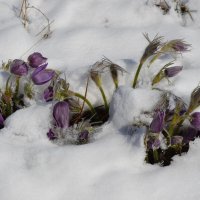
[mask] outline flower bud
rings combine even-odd
[[[10,66],[10,72],[18,76],[24,76],[28,74],[28,68],[27,64],[22,60],[17,59],[13,60]]]
[[[182,72],[183,67],[181,66],[172,66],[174,67],[169,67],[164,70],[165,76],[169,78],[169,77],[173,77],[177,75],[181,70]]]
[[[161,144],[160,140],[158,136],[158,134],[149,134],[147,137],[146,146],[148,150],[152,149],[153,150],[159,149]]]
[[[36,68],[42,65],[43,64],[45,64],[47,60],[47,58],[43,57],[41,53],[37,52],[35,52],[28,57],[29,65],[34,68]]]
[[[184,131],[182,135],[183,137],[183,143],[189,143],[190,141],[194,141],[196,136],[198,135],[198,130],[192,127],[189,127],[185,130]]]
[[[54,87],[50,86],[44,90],[43,97],[46,102],[54,100],[53,99],[53,92],[54,94],[53,88]]]
[[[195,112],[191,114],[191,117],[190,122],[192,126],[196,129],[200,130],[200,112]]]
[[[181,145],[183,141],[183,137],[181,136],[173,136],[171,139],[171,145]]]
[[[187,113],[190,113],[200,105],[200,86],[197,86],[193,91],[191,95],[191,96],[189,107]]]
[[[47,138],[48,136],[49,140],[53,140],[57,139],[57,138],[54,132],[50,129],[48,133],[47,134]]]
[[[87,142],[89,137],[89,132],[87,130],[83,130],[85,131],[80,132],[78,136],[78,142],[82,144]]]
[[[42,85],[46,83],[51,80],[54,76],[55,75],[55,71],[51,70],[45,69],[47,65],[48,64],[45,64],[41,66],[36,69],[35,70],[32,74],[31,77],[32,80],[35,85]]]
[[[63,101],[62,101],[60,102],[59,102],[54,105],[53,112],[53,116],[56,123],[56,126],[62,128],[68,128],[69,126],[69,116],[70,112],[69,105],[67,102]]]
[[[177,52],[185,52],[190,50],[188,49],[191,45],[186,43],[186,42],[181,39],[175,39],[177,40],[173,40],[169,42],[171,46],[172,49]]]
[[[154,115],[153,119],[150,125],[150,131],[153,133],[158,133],[162,131],[164,126],[164,124],[165,112],[160,110],[158,110]]]

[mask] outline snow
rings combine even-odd
[[[150,91],[150,78],[157,73],[161,66],[165,64],[164,60],[159,60],[149,69],[145,68],[140,78],[140,88],[134,90],[130,87],[136,67],[147,43],[142,34],[146,32],[152,39],[156,34],[163,35],[167,40],[179,38],[183,38],[192,45],[191,51],[179,57],[179,63],[183,65],[184,69],[177,77],[171,79],[172,84],[168,85],[167,81],[163,80],[158,87],[169,89],[189,103],[190,93],[199,83],[200,20],[200,0],[189,0],[189,8],[199,10],[193,14],[195,21],[187,20],[187,26],[182,26],[181,17],[172,9],[169,15],[162,15],[161,11],[152,5],[152,1],[149,1],[149,6],[145,4],[146,0],[59,0],[29,0],[30,4],[40,8],[53,22],[51,26],[53,31],[51,38],[38,42],[39,38],[35,36],[45,22],[41,15],[33,13],[29,33],[24,29],[18,16],[21,1],[17,0],[0,0],[0,59],[4,61],[21,57],[25,60],[31,52],[38,51],[48,58],[49,67],[65,72],[67,79],[74,90],[84,93],[87,76],[87,71],[93,63],[105,56],[125,68],[129,72],[119,79],[121,87],[112,95],[114,87],[105,75],[103,83],[105,90],[111,101],[110,118],[95,135],[91,143],[84,145],[74,145],[58,146],[50,142],[46,136],[51,121],[51,103],[46,104],[40,101],[11,115],[6,121],[6,127],[0,131],[0,200],[103,200],[129,200],[133,199],[142,200],[153,199],[172,200],[195,200],[199,198],[200,176],[200,143],[198,139],[192,144],[189,152],[185,155],[175,157],[171,165],[163,168],[158,166],[146,164],[144,160],[145,154],[143,138],[146,129],[141,129],[133,136],[129,126],[145,111],[149,111],[154,107],[159,96],[159,91]],[[94,84],[90,82],[88,96],[93,102],[99,102],[101,97]],[[1,71],[0,80],[1,87],[5,84],[6,75]],[[31,46],[31,50],[26,52]]]

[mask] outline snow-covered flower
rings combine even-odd
[[[64,128],[68,128],[69,126],[69,116],[70,112],[69,105],[66,101],[60,101],[62,102],[58,102],[54,105],[53,110],[53,117],[55,121],[56,125],[56,127]]]
[[[165,112],[161,110],[158,110],[154,115],[153,119],[150,125],[150,131],[153,133],[158,133],[162,131],[164,126]]]

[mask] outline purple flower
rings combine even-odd
[[[16,75],[20,76],[24,76],[28,74],[28,68],[27,64],[22,60],[16,59],[14,60],[13,60],[10,66],[10,72]]]
[[[181,66],[175,66],[173,67],[169,67],[164,70],[165,76],[168,77],[173,77],[177,75],[181,70],[182,72],[183,67]]]
[[[85,131],[80,132],[78,138],[78,142],[81,143],[86,143],[88,141],[89,133],[87,130],[83,130]]]
[[[164,124],[165,112],[160,110],[158,110],[155,114],[152,121],[150,125],[150,131],[153,133],[157,133],[161,132],[164,126]]]
[[[4,127],[4,119],[1,113],[0,114],[0,129]]]
[[[44,98],[46,102],[54,100],[53,99],[53,88],[54,87],[50,86],[44,90],[43,97]]]
[[[183,137],[183,143],[189,143],[190,141],[194,141],[196,136],[198,135],[198,130],[192,127],[189,127],[185,130],[184,131],[182,135]]]
[[[195,112],[191,114],[191,118],[190,122],[193,127],[199,130],[200,130],[200,112]]]
[[[46,63],[47,59],[48,58],[43,57],[41,53],[37,52],[35,52],[28,57],[29,65],[34,68],[36,68]]]
[[[180,52],[185,52],[190,50],[188,49],[191,45],[186,43],[186,42],[181,39],[176,39],[178,40],[173,40],[172,45],[172,47],[175,51]]]
[[[43,64],[45,65],[42,65],[36,69],[35,70],[32,74],[31,77],[32,80],[35,85],[41,85],[46,83],[51,80],[54,76],[55,75],[55,71],[51,70],[45,69],[47,66],[47,64]]]
[[[181,145],[183,141],[183,137],[181,136],[173,136],[171,139],[171,145]]]
[[[48,136],[49,140],[53,140],[57,139],[57,138],[54,132],[50,129],[48,133],[47,134],[47,138]]]
[[[159,139],[160,138],[150,137],[149,136],[147,143],[147,149],[154,149],[152,150],[159,149],[161,144],[161,143]]]
[[[53,116],[56,123],[56,126],[62,128],[68,128],[69,126],[69,116],[70,112],[69,105],[67,102],[63,101],[62,101],[60,102],[59,102],[54,105],[53,112]]]

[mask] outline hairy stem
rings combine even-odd
[[[136,88],[136,86],[139,75],[140,72],[144,62],[140,62],[140,63],[137,69],[134,79],[132,87],[135,88]]]
[[[99,89],[101,93],[104,103],[105,108],[108,112],[109,108],[106,96],[102,87],[103,86],[99,86]]]

